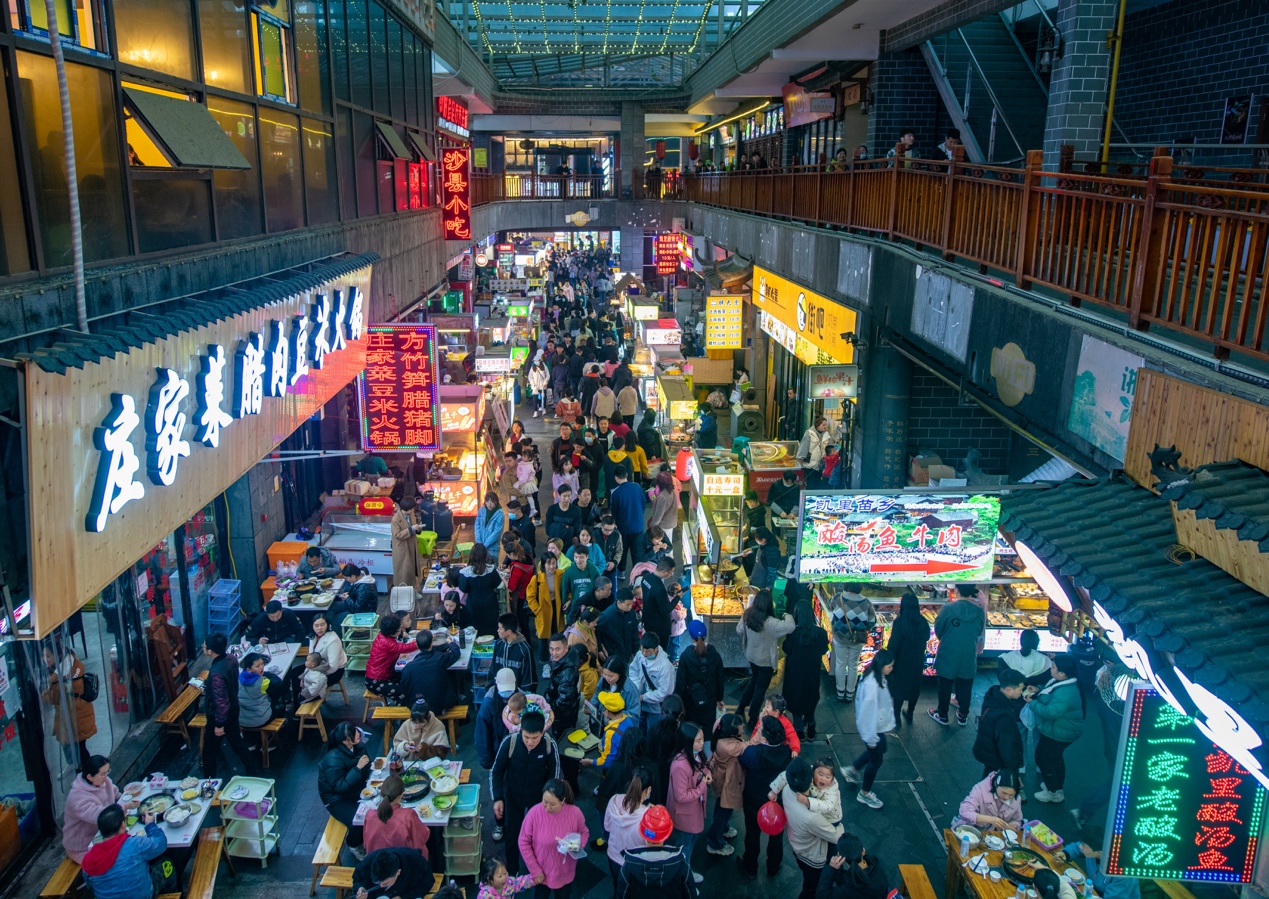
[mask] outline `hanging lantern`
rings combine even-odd
[[[655,142],[655,155],[658,160],[664,160],[666,156],[666,143],[662,139]]]
[[[676,456],[674,474],[676,479],[681,482],[687,482],[690,478],[690,473],[688,467],[692,457],[691,449],[687,447],[683,447],[678,452]]]
[[[687,153],[689,158],[694,161],[699,157],[699,149],[695,139],[690,139],[688,143]]]

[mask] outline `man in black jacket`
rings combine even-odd
[[[434,878],[429,862],[420,852],[405,848],[383,848],[367,854],[354,870],[353,881],[355,899],[416,899],[429,893],[432,889]]]
[[[1024,745],[1020,728],[1020,711],[1025,705],[1022,695],[1026,679],[1016,670],[1002,666],[998,676],[1000,683],[991,687],[985,694],[978,722],[978,731],[972,750],[973,756],[983,764],[983,776],[1006,769],[1019,770],[1024,762]]]
[[[497,639],[494,646],[491,670],[496,672],[507,668],[515,674],[517,689],[527,692],[534,690],[537,680],[537,673],[529,643],[525,637],[520,634],[518,618],[515,614],[508,613],[499,616],[497,627]]]
[[[212,633],[204,641],[204,653],[213,659],[205,681],[207,725],[204,730],[203,763],[204,777],[210,779],[216,777],[222,741],[226,742],[239,758],[249,776],[257,776],[257,767],[241,732],[239,720],[238,665],[235,659],[226,655],[227,637],[222,633]]]
[[[545,733],[545,716],[539,711],[528,711],[521,718],[520,730],[505,737],[499,747],[490,776],[490,785],[496,822],[495,839],[499,830],[505,838],[506,865],[508,872],[519,873],[521,862],[518,844],[520,829],[527,811],[541,801],[543,790],[547,781],[561,776],[559,749],[550,736]]]
[[[568,422],[561,422],[559,429],[561,435],[552,441],[550,453],[552,472],[559,472],[562,468],[562,463],[565,458],[571,459],[573,451],[573,441],[572,428]]]
[[[634,595],[630,588],[623,588],[617,595],[616,602],[602,613],[596,623],[596,631],[601,653],[604,658],[619,657],[628,664],[637,650],[639,639],[639,628],[638,619],[633,610]]]
[[[518,499],[511,498],[506,505],[508,524],[508,530],[515,533],[528,548],[530,560],[536,555],[536,528],[524,513],[523,508]]]
[[[675,687],[675,692],[683,700],[686,718],[696,723],[708,733],[712,730],[717,713],[722,710],[725,682],[723,661],[717,650],[707,642],[707,627],[703,621],[695,619],[687,624],[687,632],[693,643],[692,647],[683,651],[678,660]]]
[[[644,573],[637,581],[637,585],[641,585],[643,606],[642,613],[645,631],[656,634],[662,646],[668,647],[670,643],[671,611],[676,603],[668,594],[665,582],[673,577],[674,569],[674,560],[666,555],[657,565],[656,571]]]
[[[422,698],[437,715],[442,714],[454,705],[457,699],[449,669],[461,657],[461,651],[457,644],[449,640],[438,646],[434,646],[432,631],[423,628],[414,639],[419,652],[401,671],[400,686],[402,702],[408,708]]]
[[[563,483],[559,490],[559,502],[551,505],[547,510],[544,521],[547,539],[559,538],[563,543],[565,552],[571,547],[580,529],[580,515],[576,507],[572,506],[572,488]]]
[[[557,632],[549,638],[549,660],[543,668],[543,679],[540,686],[542,695],[554,713],[551,735],[558,745],[575,727],[580,709],[580,696],[578,688],[579,671],[576,653],[567,646],[567,637]],[[561,766],[564,777],[576,794],[580,795],[578,780],[580,767],[577,760],[562,755]]]
[[[284,608],[278,600],[270,600],[266,605],[264,611],[253,619],[246,632],[247,640],[253,644],[284,644],[290,642],[300,643],[305,641],[305,630],[296,613]]]

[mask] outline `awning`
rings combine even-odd
[[[176,166],[183,168],[247,169],[251,167],[205,106],[195,102],[126,87],[123,90],[127,105],[146,130],[167,152]]]
[[[698,259],[701,263],[697,273],[704,278],[711,290],[730,290],[744,285],[744,283],[752,279],[753,263],[733,253],[727,259],[712,263],[707,263]]]
[[[407,130],[407,135],[421,158],[427,161],[436,162],[436,157],[434,152],[422,135],[417,132]]]
[[[413,160],[413,155],[392,125],[376,120],[375,125],[388,151],[397,159]]]
[[[1093,481],[1078,479],[1044,490],[1019,491],[1002,497],[1001,527],[1034,552],[1055,575],[1068,577],[1098,603],[1144,648],[1172,654],[1175,665],[1188,677],[1259,725],[1269,724],[1269,666],[1264,665],[1264,647],[1269,639],[1269,599],[1207,560],[1177,552],[1178,539],[1169,501],[1125,480]]]

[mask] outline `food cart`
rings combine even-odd
[[[657,422],[665,445],[667,458],[673,457],[678,450],[689,445],[691,441],[687,426],[697,415],[698,405],[686,379],[680,376],[660,375],[656,378]]]
[[[797,443],[793,441],[782,441],[778,442],[748,442],[742,452],[741,459],[747,472],[747,489],[756,491],[761,502],[766,503],[771,486],[782,478],[785,472],[792,470],[798,473],[800,480],[803,476],[803,468],[796,458]]]

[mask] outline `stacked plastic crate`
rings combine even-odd
[[[208,596],[208,633],[218,632],[230,635],[237,625],[241,616],[240,608],[241,600],[241,581],[222,578],[211,587]]]
[[[479,875],[482,857],[480,805],[480,784],[470,784],[459,786],[449,821],[444,830],[444,847],[446,875],[450,877]]]

